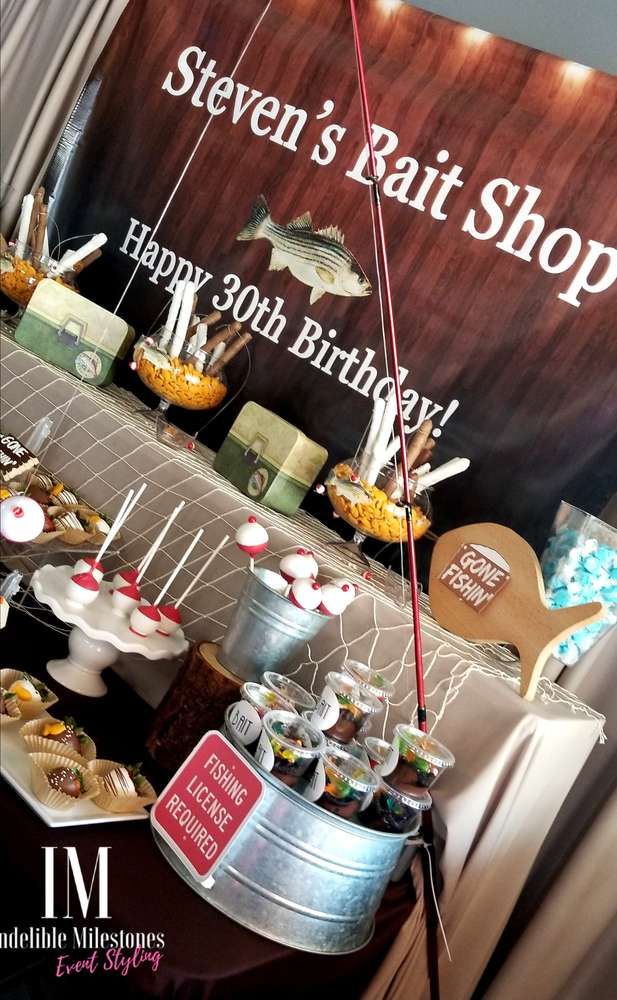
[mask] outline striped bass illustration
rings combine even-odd
[[[278,271],[288,268],[294,277],[311,287],[310,304],[314,303],[326,293],[351,297],[366,296],[372,293],[371,284],[353,255],[344,245],[344,235],[334,226],[315,231],[309,211],[283,226],[273,221],[265,198],[262,194],[254,203],[249,220],[236,239],[240,241],[267,239],[273,247],[268,270]]]

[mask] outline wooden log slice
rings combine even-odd
[[[221,728],[223,722],[225,709],[240,698],[240,691],[243,681],[225,668],[217,659],[218,646],[214,643],[204,642],[192,645],[186,659],[156,712],[152,729],[145,744],[153,758],[163,767],[174,772],[186,758],[202,736],[209,730]]]

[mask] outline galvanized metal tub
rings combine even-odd
[[[373,933],[374,916],[409,834],[396,835],[369,830],[335,816],[307,801],[266,772],[258,769],[265,786],[262,800],[222,859],[214,874],[214,885],[208,890],[195,880],[164,841],[152,830],[158,846],[173,868],[202,898],[240,924],[261,935],[297,949],[323,954],[342,954],[357,950],[369,941]]]
[[[293,667],[305,652],[305,646],[329,620],[325,615],[299,608],[286,598],[267,585],[269,570],[257,567],[254,571],[247,570],[247,579],[239,596],[232,620],[219,650],[219,661],[228,669],[244,680],[260,681],[264,671],[271,670],[284,674]]]

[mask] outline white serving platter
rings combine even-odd
[[[148,819],[148,813],[145,807],[130,813],[113,813],[102,810],[90,800],[79,801],[68,810],[58,810],[49,808],[36,798],[31,789],[31,765],[25,744],[18,733],[24,722],[17,722],[3,725],[0,729],[0,772],[5,779],[48,827],[56,828],[95,824],[141,820]],[[36,718],[52,717],[46,711]]]

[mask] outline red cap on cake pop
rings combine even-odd
[[[138,569],[129,568],[118,571],[116,575],[126,581],[128,585],[135,584],[139,573]]]
[[[173,605],[165,605],[159,607],[161,618],[166,618],[175,623],[180,624],[181,620],[181,615],[180,610]]]
[[[136,612],[142,614],[146,618],[153,621],[160,621],[160,613],[159,608],[148,604],[142,604],[136,610]]]
[[[314,611],[318,609],[321,602],[321,588],[318,582],[311,578],[298,578],[293,581],[289,595],[290,599],[296,606],[305,610],[309,610]]]
[[[93,574],[91,572],[87,573],[82,573],[74,575],[71,578],[72,582],[77,586],[82,587],[86,590],[91,591],[99,590],[99,584]]]
[[[239,527],[236,532],[235,539],[238,548],[252,557],[266,549],[269,541],[269,537],[265,528],[259,523],[255,517],[251,515],[246,522]]]
[[[139,600],[140,596],[140,591],[138,587],[134,585],[127,585],[123,587],[117,588],[117,592],[128,598],[135,600]]]
[[[104,572],[104,568],[102,563],[93,557],[83,557],[81,561],[85,563],[90,567],[91,571],[95,571]]]

